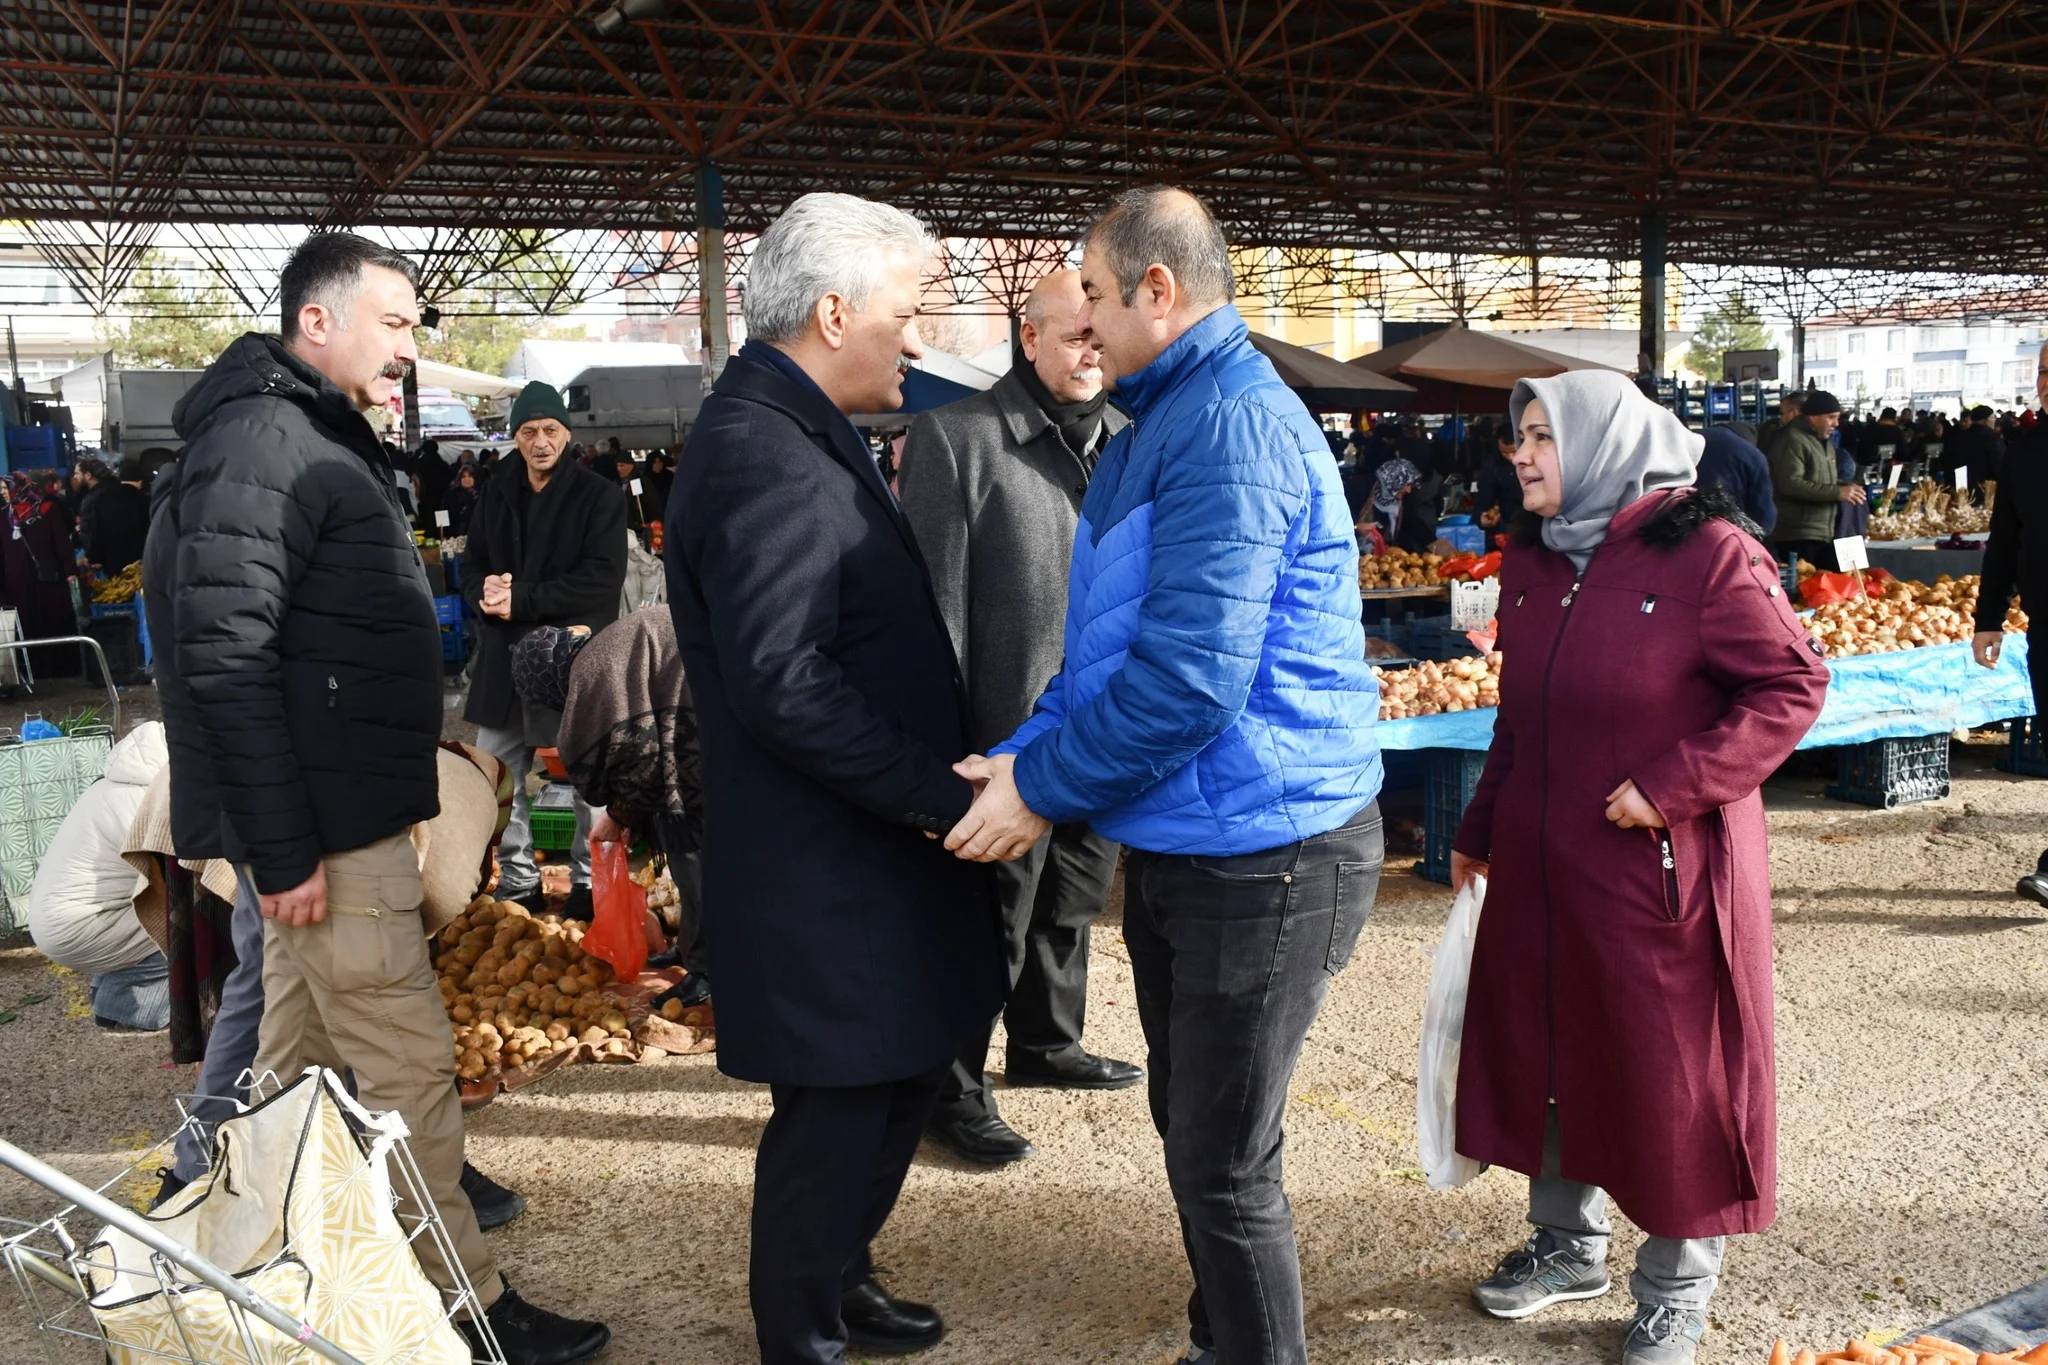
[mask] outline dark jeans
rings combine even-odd
[[[1126,867],[1125,932],[1149,1054],[1149,1095],[1196,1287],[1188,1305],[1192,1344],[1217,1352],[1222,1365],[1303,1365],[1307,1360],[1298,1256],[1290,1207],[1282,1185],[1283,1116],[1294,1066],[1329,985],[1348,960],[1375,899],[1383,858],[1382,822],[1375,802],[1337,830],[1276,849],[1228,858],[1131,852]]]
[[[839,1365],[846,1340],[840,1309],[841,1292],[872,1275],[869,1245],[889,1216],[924,1130],[944,1069],[901,1081],[868,1086],[770,1086],[774,1107],[757,1149],[749,1285],[762,1365]]]
[[[1021,860],[995,865],[1012,988],[1002,1019],[1006,1027],[1008,1055],[1050,1059],[1080,1053],[1085,1015],[1090,927],[1102,912],[1114,877],[1119,847],[1080,823],[1058,825]],[[969,1119],[998,1112],[984,1071],[994,1023],[990,1029],[969,1040],[942,1085],[937,1108],[942,1117]]]

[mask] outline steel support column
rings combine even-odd
[[[699,287],[703,336],[702,388],[708,394],[728,359],[730,346],[728,329],[724,245],[726,219],[721,175],[715,165],[708,162],[700,167],[698,178],[699,238]]]
[[[1641,222],[1640,325],[1638,374],[1653,377],[1661,375],[1664,363],[1667,226],[1663,213],[1654,210],[1643,214]]]

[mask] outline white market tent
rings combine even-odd
[[[659,343],[537,339],[523,342],[504,369],[505,378],[521,383],[540,380],[562,389],[587,370],[597,368],[647,368],[696,364],[688,349],[678,344]]]
[[[419,387],[446,389],[453,393],[486,399],[516,396],[521,387],[520,382],[426,359],[415,361],[415,375]]]

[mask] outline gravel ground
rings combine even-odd
[[[2009,890],[2048,839],[2048,785],[1997,774],[1986,746],[1956,746],[1954,795],[1940,802],[1884,813],[1825,801],[1818,777],[1785,778],[1768,789],[1778,898],[1778,1045],[1781,1103],[1781,1221],[1766,1235],[1734,1239],[1702,1359],[1761,1363],[1774,1336],[1812,1343],[1924,1326],[2048,1273],[2048,1172],[2033,1101],[2048,1053],[2048,923]],[[1430,1193],[1414,1168],[1413,1078],[1427,958],[1448,908],[1447,892],[1410,874],[1392,859],[1374,917],[1310,1039],[1295,1081],[1287,1170],[1301,1239],[1312,1356],[1325,1362],[1577,1362],[1615,1357],[1625,1293],[1516,1325],[1483,1319],[1467,1303],[1468,1286],[1522,1236],[1523,1180],[1495,1171],[1460,1193]],[[744,1282],[751,1152],[767,1110],[766,1091],[720,1077],[709,1058],[673,1058],[634,1067],[573,1067],[469,1118],[471,1157],[531,1200],[531,1212],[492,1238],[515,1282],[532,1300],[613,1323],[612,1365],[728,1365],[754,1358]],[[1040,1147],[1037,1159],[991,1174],[926,1148],[876,1249],[892,1289],[939,1305],[953,1328],[931,1365],[1052,1361],[1164,1365],[1181,1345],[1186,1275],[1159,1154],[1140,1089],[1098,1096],[1029,1090],[1001,1094],[1003,1114]],[[194,1073],[163,1066],[161,1038],[100,1036],[82,1012],[81,984],[22,946],[0,952],[0,1011],[42,994],[0,1029],[0,1134],[82,1176],[104,1180],[173,1121],[172,1096]],[[1111,1055],[1143,1056],[1116,905],[1095,930],[1088,1042]],[[27,1360],[24,1317],[0,1304],[0,1361]],[[14,1181],[0,1182],[0,1213],[16,1215],[43,1204]],[[1616,1266],[1625,1269],[1638,1236],[1619,1219]]]

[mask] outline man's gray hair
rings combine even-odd
[[[790,343],[801,337],[820,299],[836,292],[854,311],[862,311],[889,260],[903,256],[920,261],[932,251],[932,239],[918,219],[893,206],[841,193],[816,192],[801,196],[768,228],[755,245],[749,261],[744,313],[749,336],[769,343]]]
[[[1195,196],[1171,187],[1144,187],[1125,191],[1085,233],[1083,246],[1096,245],[1116,279],[1124,306],[1130,306],[1147,270],[1156,263],[1171,271],[1186,302],[1197,306],[1226,304],[1234,300],[1234,280],[1227,243],[1208,208]]]

